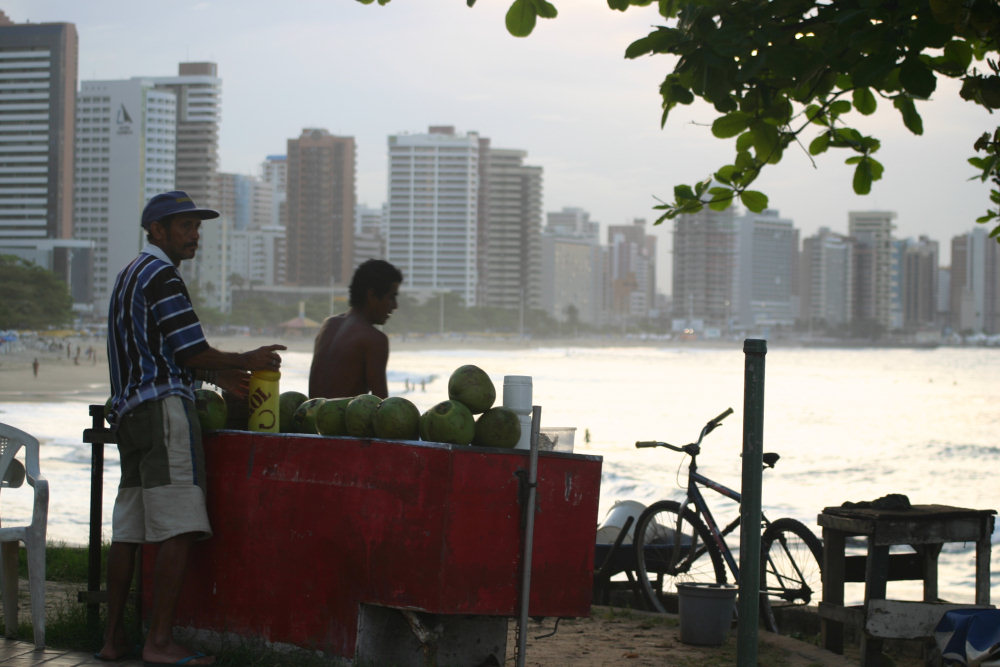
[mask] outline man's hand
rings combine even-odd
[[[251,371],[256,370],[271,370],[275,371],[279,370],[281,362],[281,357],[277,354],[277,350],[283,350],[287,349],[285,345],[276,344],[261,347],[243,354],[245,362],[244,368]]]
[[[241,399],[248,397],[250,373],[247,371],[232,369],[234,370],[227,370],[217,371],[214,384],[225,391],[231,393]]]

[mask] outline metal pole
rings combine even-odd
[[[104,405],[89,405],[89,413],[92,418],[92,428],[84,430],[83,441],[92,444],[89,542],[88,547],[88,587],[86,595],[78,595],[78,599],[85,600],[87,605],[86,613],[88,630],[92,636],[98,636],[99,628],[99,606],[102,601],[100,585],[102,556],[101,552],[102,506],[104,458],[104,447],[106,442],[114,442],[114,435],[105,425]]]
[[[538,443],[541,407],[536,405],[532,409],[527,501],[525,507],[525,526],[524,549],[522,560],[522,577],[520,591],[520,605],[518,621],[517,644],[517,667],[525,667],[526,631],[529,609],[531,572],[532,562],[534,518],[536,497],[537,475]]]
[[[740,546],[738,650],[737,667],[756,667],[757,661],[760,589],[761,508],[764,396],[764,358],[766,354],[766,340],[746,339],[744,343],[745,363],[744,407],[744,431],[743,435]]]

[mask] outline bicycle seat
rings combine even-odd
[[[763,453],[762,458],[763,463],[765,466],[773,468],[775,464],[780,457],[780,455],[776,453],[772,452]]]

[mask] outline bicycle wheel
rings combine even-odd
[[[650,608],[664,614],[667,610],[665,596],[676,596],[678,582],[690,581],[694,582],[725,583],[725,570],[721,553],[704,524],[693,510],[686,506],[682,515],[680,504],[674,501],[659,501],[646,508],[638,519],[634,535],[634,550],[637,569],[636,573],[643,596]]]
[[[802,522],[789,518],[783,518],[775,521],[766,528],[761,539],[762,556],[761,561],[761,602],[763,618],[770,619],[768,626],[774,621],[774,610],[781,607],[804,606],[818,602],[822,589],[822,543]],[[777,632],[777,624],[769,630]]]

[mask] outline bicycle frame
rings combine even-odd
[[[742,494],[705,476],[697,471],[696,459],[693,455],[689,466],[687,491],[685,497],[681,502],[681,511],[678,515],[679,522],[684,513],[683,509],[692,503],[696,509],[696,514],[702,519],[713,538],[733,576],[735,581],[739,581],[739,568],[734,556],[724,537],[731,534],[740,523],[740,515],[735,518],[721,530],[718,525],[699,486],[700,485],[712,490],[734,501],[740,506]],[[766,518],[762,513],[761,518],[763,530],[769,524]],[[703,553],[704,547],[696,551],[692,561]],[[679,524],[676,530],[681,530]]]

